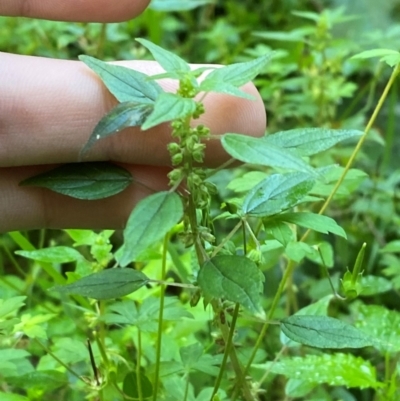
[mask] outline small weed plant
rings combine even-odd
[[[203,100],[211,91],[250,99],[240,87],[257,77],[268,88],[264,73],[280,60],[280,54],[265,53],[254,59],[217,68],[205,67],[192,69],[183,59],[145,39],[138,39],[166,72],[153,77],[85,55],[79,58],[96,73],[119,102],[97,125],[81,152],[82,161],[96,143],[128,127],[140,127],[144,131],[163,123],[171,124],[169,190],[150,193],[132,209],[120,242],[111,240],[114,231],[64,230],[70,244],[36,248],[19,232],[8,234],[22,248],[15,253],[33,261],[35,268],[29,280],[23,281],[14,276],[4,276],[0,302],[0,397],[1,401],[60,400],[118,401],[127,400],[209,401],[240,400],[356,400],[354,394],[374,393],[374,400],[397,400],[400,395],[398,386],[399,312],[363,302],[359,297],[377,294],[393,289],[391,281],[364,272],[365,242],[347,270],[331,274],[335,264],[333,242],[345,243],[349,235],[334,219],[324,214],[333,199],[344,204],[367,175],[352,166],[399,72],[400,53],[394,50],[378,49],[357,54],[358,59],[378,57],[394,70],[364,130],[348,128],[332,129],[340,100],[351,95],[356,87],[344,80],[330,57],[319,57],[331,44],[325,17],[302,13],[317,24],[312,37],[307,30],[297,32],[299,39],[309,38],[312,50],[303,67],[304,77],[292,85],[309,87],[309,98],[295,118],[310,120],[315,126],[277,132],[258,138],[231,132],[215,138],[207,127],[195,122],[204,112]],[[141,185],[125,168],[106,162],[85,162],[64,165],[44,174],[26,179],[21,185],[44,187],[67,196],[89,201],[114,196],[132,185]],[[319,278],[308,282],[311,301],[304,308],[298,305],[299,280],[296,274],[300,265],[313,266]],[[218,140],[232,159],[214,170],[204,167],[206,145]],[[382,250],[388,258],[389,276],[398,277],[399,263],[394,255],[400,248],[398,241],[392,241]],[[276,80],[277,89],[270,93],[283,116],[296,95],[284,93]],[[164,92],[157,81],[166,78],[178,81],[176,93]],[[236,160],[242,163],[236,175],[224,169]],[[18,312],[39,297],[43,300],[27,312]],[[43,295],[31,290],[33,280],[39,280]],[[335,148],[342,150],[341,165],[334,162]],[[75,266],[64,275],[59,268],[66,263]],[[20,295],[21,284],[31,296]]]

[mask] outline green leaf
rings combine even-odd
[[[293,315],[281,321],[281,330],[286,336],[295,341],[312,347],[321,348],[332,348],[336,349],[349,348],[361,348],[373,345],[372,339],[360,330],[339,320],[326,316],[302,315]]]
[[[167,11],[169,12],[174,11],[181,11],[190,10],[213,2],[213,0],[152,0],[149,7],[150,8],[157,11]]]
[[[49,171],[27,179],[20,183],[21,186],[34,186],[46,188],[58,193],[82,200],[93,200],[106,198],[118,194],[128,187],[133,181],[131,174],[126,170],[121,167],[105,162],[87,162],[83,163],[78,163],[66,164]]]
[[[357,138],[363,135],[363,131],[353,130],[337,130],[321,128],[300,128],[276,133],[262,138],[264,142],[285,149],[294,150],[301,156],[310,156],[324,151],[343,141],[353,138]]]
[[[118,298],[129,294],[137,290],[149,282],[149,278],[140,271],[131,269],[116,268],[112,268],[87,276],[73,283],[67,285],[54,287],[53,289],[61,293],[68,294],[76,294],[100,300]]]
[[[251,100],[255,100],[254,96],[253,96],[241,90],[232,84],[230,83],[218,81],[217,78],[213,80],[209,80],[206,82],[202,82],[199,87],[199,91],[224,93],[229,95],[243,98]]]
[[[153,244],[161,239],[181,220],[183,213],[183,207],[180,198],[176,193],[166,192],[159,192],[148,197],[140,201],[133,210],[128,220],[127,225],[124,231],[124,249],[119,262],[121,266],[125,266],[135,259],[144,251]]]
[[[326,316],[328,312],[328,308],[331,301],[334,297],[333,295],[328,295],[315,302],[310,304],[302,308],[295,313],[296,316],[312,315],[315,316]],[[281,331],[280,338],[282,344],[289,347],[300,346],[301,344],[290,339]]]
[[[208,92],[207,91],[213,90],[213,86],[216,82],[227,83],[237,87],[239,87],[253,80],[258,75],[265,70],[266,65],[268,64],[272,56],[272,52],[251,61],[233,64],[215,69],[209,73],[200,85],[200,90]]]
[[[255,365],[255,367],[270,371],[277,374],[281,374],[289,378],[306,380],[310,383],[317,383],[319,384],[326,383],[333,386],[340,386],[366,388],[370,387],[375,388],[383,386],[377,380],[375,367],[368,361],[350,354],[337,353],[333,354],[309,355],[303,357],[284,358],[276,362],[271,362],[261,365]]]
[[[243,162],[260,165],[299,171],[306,172],[314,176],[318,174],[299,156],[287,150],[265,142],[262,138],[254,138],[249,136],[236,134],[225,134],[222,138],[222,144],[225,150],[233,157]]]
[[[196,108],[196,102],[192,99],[187,98],[183,98],[175,94],[163,92],[158,98],[155,104],[152,112],[146,119],[146,120],[142,126],[142,130],[146,130],[162,123],[180,118],[188,117],[192,115]]]
[[[142,105],[135,102],[123,102],[114,107],[109,113],[102,118],[96,126],[88,141],[82,149],[81,151],[81,155],[89,150],[97,140],[105,138],[122,130],[128,127],[140,126],[145,120],[152,110],[152,106]]]
[[[281,220],[319,232],[326,234],[331,233],[335,234],[342,237],[346,239],[347,237],[345,232],[335,221],[335,220],[327,216],[317,214],[313,213],[303,212],[298,213],[283,213],[276,217],[276,220]]]
[[[211,298],[222,298],[240,304],[253,313],[262,313],[261,304],[261,294],[263,290],[263,284],[264,278],[261,272],[255,263],[249,259],[243,256],[233,255],[217,255],[204,263],[200,270],[198,277],[198,283],[205,296]]]
[[[25,302],[24,302],[27,297],[25,296],[17,296],[7,299],[0,299],[0,321],[6,318],[10,316],[8,315],[14,315],[21,307],[25,305]]]
[[[295,240],[293,231],[292,230],[287,224],[281,221],[273,220],[272,221],[268,221],[268,223],[266,223],[265,228],[266,233],[270,235],[275,239],[285,246],[290,242]]]
[[[64,246],[53,246],[55,247],[44,248],[32,251],[24,251],[22,250],[14,252],[19,255],[39,262],[50,263],[57,263],[59,264],[73,262],[83,258],[83,256],[76,250],[72,248]]]
[[[287,174],[274,174],[268,177],[250,191],[245,198],[242,207],[243,214],[253,216],[260,216],[264,217],[276,214],[297,204],[303,199],[312,188],[315,181],[308,174],[300,173],[291,173]]]
[[[137,71],[124,67],[107,63],[92,57],[86,55],[82,55],[78,58],[82,61],[98,75],[108,89],[116,98],[120,102],[133,102],[150,105],[154,103],[158,96],[162,91],[161,87],[154,81],[149,80],[147,75]]]
[[[366,296],[370,296],[382,293],[387,292],[393,289],[392,281],[380,276],[368,275],[360,278],[361,291],[361,295]]]
[[[31,391],[42,392],[50,392],[67,384],[68,382],[66,374],[55,370],[46,370],[44,371],[35,371],[12,377],[8,377],[7,380],[12,385],[27,389],[28,387]]]
[[[361,52],[353,56],[352,59],[366,59],[379,57],[380,61],[386,62],[391,68],[400,63],[400,52],[392,49],[387,49],[379,48],[377,49],[373,49]]]
[[[3,401],[29,401],[29,398],[20,395],[7,393],[0,391],[0,399]]]
[[[102,320],[108,324],[134,326],[145,332],[157,332],[158,326],[158,319],[160,303],[158,299],[154,297],[150,298],[146,298],[140,306],[137,306],[130,301],[125,301],[114,303],[108,306],[107,312],[102,316]],[[165,299],[163,320],[168,321],[181,321],[185,318],[193,319],[193,315],[189,312],[173,297],[169,297]]]
[[[188,64],[181,58],[175,54],[166,50],[155,44],[145,39],[137,38],[136,41],[140,43],[149,50],[152,54],[154,58],[161,66],[165,71],[170,72],[189,72],[190,68]]]
[[[400,240],[393,240],[386,244],[380,251],[380,252],[385,253],[400,253]]]
[[[390,310],[385,307],[378,305],[367,305],[359,303],[352,304],[352,310],[356,327],[364,332],[368,335],[373,336],[376,341],[374,343],[374,347],[384,354],[388,352],[393,355],[400,351],[400,314],[398,311]]]
[[[126,374],[126,375],[123,381],[123,392],[128,396],[139,400],[138,378],[136,372],[130,372]],[[141,397],[148,398],[152,396],[153,392],[153,387],[150,381],[146,375],[140,370],[139,376],[141,391]]]

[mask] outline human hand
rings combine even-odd
[[[117,102],[94,73],[81,62],[50,59],[0,53],[0,232],[25,229],[44,228],[122,228],[134,205],[149,193],[145,186],[158,190],[168,189],[169,155],[165,147],[170,140],[170,129],[167,123],[144,132],[135,127],[101,141],[88,153],[88,161],[115,161],[130,171],[135,180],[145,185],[134,184],[120,194],[103,200],[91,201],[78,200],[54,193],[46,189],[19,187],[18,183],[24,179],[53,168],[54,164],[78,162],[79,152],[88,139],[95,125]],[[121,0],[115,3],[104,0],[71,0],[67,2],[60,0],[8,0],[0,3],[0,16],[21,16],[68,21],[117,22],[137,16],[148,6],[149,0]],[[233,132],[259,136],[264,133],[266,121],[263,103],[253,84],[249,83],[242,89],[256,97],[254,101],[213,93],[209,94],[204,101],[206,112],[198,121],[210,128],[213,135]],[[213,166],[223,163],[227,158],[218,141],[209,141],[207,145],[206,165]],[[124,61],[122,65],[153,75],[162,70],[155,62],[143,61]],[[173,91],[176,86],[172,81],[160,81],[166,91]]]

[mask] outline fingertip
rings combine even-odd
[[[8,1],[0,2],[0,15],[5,16],[16,16],[63,21],[86,22],[98,22],[102,23],[109,22],[119,22],[126,21],[135,17],[142,13],[149,4],[151,0],[120,0],[117,2],[111,2],[107,0],[71,0],[67,1],[61,0],[12,0]]]

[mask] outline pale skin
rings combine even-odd
[[[44,228],[123,228],[131,210],[138,201],[152,192],[139,184],[132,185],[122,193],[107,199],[95,201],[83,201],[56,194],[44,189],[17,186],[21,180],[52,168],[61,163],[70,163],[79,161],[79,153],[99,119],[117,103],[114,97],[108,92],[94,73],[79,61],[69,61],[0,53],[0,232]],[[171,138],[169,124],[164,124],[143,133],[139,128],[131,128],[97,143],[87,155],[86,161],[113,161],[128,169],[136,180],[155,190],[168,190],[169,155],[165,147]],[[2,0],[0,4],[0,16],[21,16],[62,21],[103,22],[117,22],[127,20],[140,14],[148,6],[149,0],[120,0],[116,2],[105,0]],[[249,83],[242,88],[255,97],[253,101],[217,94],[209,94],[205,100],[206,113],[195,123],[202,123],[210,128],[213,135],[220,135],[230,131],[258,137],[264,133],[266,122],[265,110],[261,99],[253,84]],[[217,140],[207,142],[207,166],[217,166],[228,159]],[[157,63],[146,61],[124,61],[123,65],[152,75],[161,71]],[[173,82],[159,82],[165,90],[173,91],[176,86]]]

